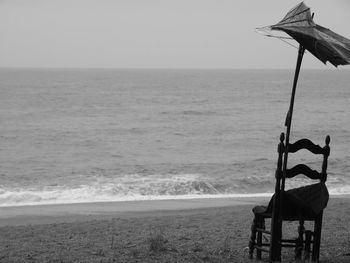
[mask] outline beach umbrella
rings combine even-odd
[[[299,48],[297,62],[295,71],[290,104],[286,119],[285,126],[287,127],[286,138],[286,145],[288,145],[289,141],[293,110],[295,93],[304,51],[307,50],[317,58],[324,63],[329,62],[335,66],[350,64],[350,40],[328,29],[314,23],[310,8],[302,2],[290,10],[280,22],[274,25],[263,28],[260,28],[260,31],[270,32],[275,31],[282,31],[290,37],[283,37],[267,34],[267,36],[277,37],[285,40],[286,38],[296,40],[299,44]]]
[[[350,40],[342,36],[337,34],[330,30],[314,23],[313,19],[313,15],[311,15],[310,8],[308,7],[303,2],[288,12],[286,16],[277,24],[270,26],[270,30],[278,30],[283,31],[294,39],[307,50],[324,63],[328,61],[335,66],[342,65],[346,65],[350,63]]]
[[[286,144],[283,165],[283,173],[281,189],[284,189],[284,182],[288,156],[289,141],[292,119],[295,94],[298,78],[303,57],[305,50],[307,50],[317,58],[324,63],[329,62],[335,66],[350,64],[350,40],[328,29],[314,23],[310,9],[302,2],[290,10],[280,22],[274,25],[260,29],[260,31],[275,32],[285,32],[287,37],[282,37],[267,33],[268,36],[278,37],[283,40],[288,39],[293,39],[299,43],[299,47],[297,61],[291,95],[290,104],[285,123],[286,129],[285,146]],[[276,231],[277,235],[281,235],[281,225],[275,224],[272,230],[272,232]],[[270,258],[277,256],[272,254],[277,253],[271,250]],[[276,215],[273,216],[272,221],[277,220]],[[276,240],[270,242],[276,244]],[[281,203],[275,205],[281,205],[282,201],[278,201]]]

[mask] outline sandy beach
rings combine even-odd
[[[100,203],[15,207],[0,208],[0,262],[255,262],[248,260],[247,250],[252,216],[251,208],[256,204],[267,203],[267,198],[229,198],[225,199],[205,199]],[[350,212],[347,208],[350,204],[350,199],[345,197],[332,197],[325,211],[321,248],[320,262],[350,262]],[[297,225],[290,223],[285,228],[285,233],[293,238],[296,234]],[[293,251],[286,249],[283,255],[286,262],[293,262]]]

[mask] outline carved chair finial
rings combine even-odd
[[[325,141],[326,145],[328,146],[330,142],[330,137],[331,136],[327,135]]]
[[[283,132],[282,132],[280,136],[280,142],[283,142],[285,138],[285,136]]]

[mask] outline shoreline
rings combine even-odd
[[[254,205],[258,203],[267,203],[270,197],[227,197],[225,198],[204,198],[182,199],[154,200],[131,201],[78,203],[68,204],[49,204],[22,206],[0,207],[0,227],[5,226],[10,226],[33,224],[44,224],[70,222],[106,219],[117,217],[125,217],[157,214],[172,213],[179,211],[194,210],[235,206],[244,205]]]
[[[222,208],[249,205],[253,207],[258,204],[267,205],[270,199],[268,196],[250,196],[248,197],[231,197],[209,198],[173,199],[159,200],[122,201],[98,202],[77,203],[63,204],[49,204],[5,207],[0,207],[0,227],[7,226],[15,226],[33,224],[31,225],[58,223],[66,223],[108,219],[116,217],[138,217],[152,215],[174,214],[181,212],[214,208]],[[350,195],[332,195],[329,200],[350,200]]]
[[[116,199],[110,198],[112,199],[90,200],[73,200],[69,201],[65,200],[45,201],[41,202],[16,203],[12,204],[4,203],[6,204],[0,204],[0,208],[15,207],[37,206],[54,205],[65,205],[76,204],[99,203],[118,203],[122,202],[155,201],[178,200],[210,199],[244,198],[269,197],[273,195],[273,193],[266,192],[268,193],[262,193],[240,194],[207,194],[195,195],[197,194],[189,195],[153,195],[141,196],[125,197],[121,199]]]

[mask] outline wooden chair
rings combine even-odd
[[[263,252],[269,253],[269,262],[281,262],[281,247],[293,247],[295,250],[295,255],[296,259],[300,259],[304,251],[304,259],[309,259],[312,246],[312,262],[319,262],[320,243],[322,224],[323,210],[327,205],[329,197],[325,183],[327,179],[327,162],[330,151],[330,138],[328,135],[325,140],[326,145],[323,148],[307,139],[302,139],[292,144],[285,145],[284,140],[284,133],[282,133],[278,147],[278,155],[277,168],[275,174],[276,179],[275,192],[268,206],[257,206],[253,208],[254,218],[251,230],[251,235],[249,245],[249,255],[251,259],[256,248],[256,258],[260,260]],[[295,153],[302,149],[305,149],[316,155],[323,155],[322,169],[320,173],[311,169],[305,164],[299,164],[290,169],[287,169],[287,161],[288,153]],[[292,178],[300,174],[302,174],[313,180],[320,180],[317,183],[285,191],[285,179]],[[299,225],[296,239],[283,239],[282,234],[282,225],[283,221],[299,221]],[[314,226],[313,230],[305,230],[304,221],[314,221]],[[265,219],[271,219],[271,226],[270,230],[266,230],[265,225]],[[270,237],[268,242],[263,243],[263,234],[269,235]]]

